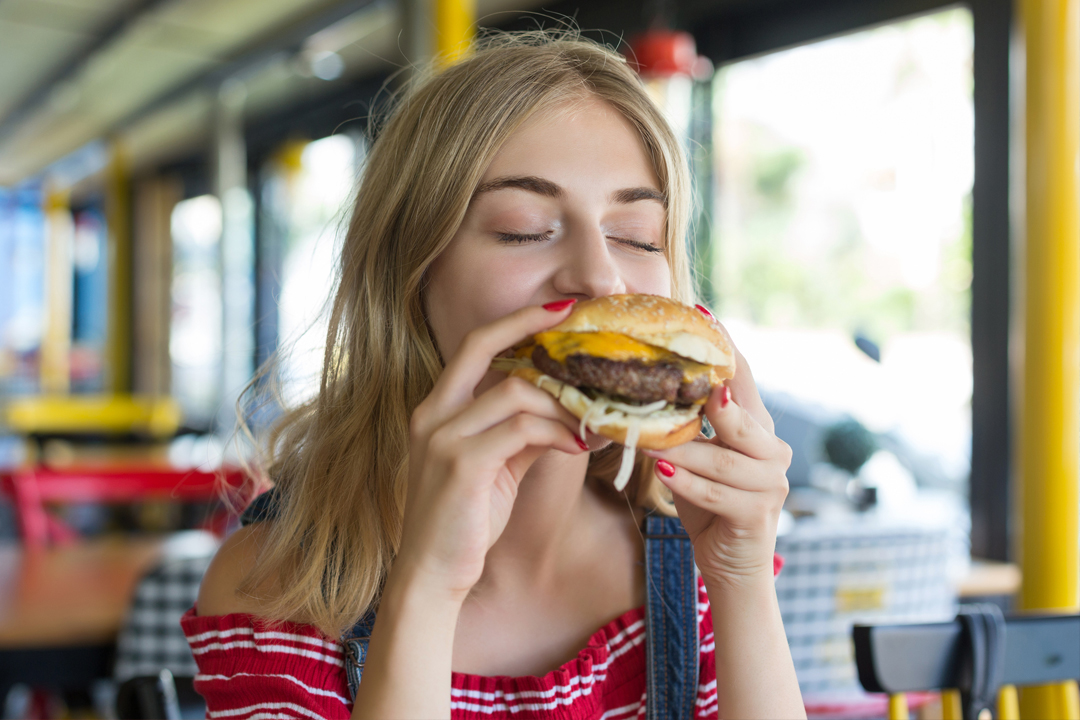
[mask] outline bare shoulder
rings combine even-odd
[[[241,582],[255,566],[261,549],[265,541],[268,529],[264,523],[254,523],[238,530],[228,537],[218,550],[203,578],[197,600],[197,613],[201,616],[211,616],[244,613],[263,615],[260,611],[265,600],[264,593],[258,593],[262,598],[254,597],[237,592]]]

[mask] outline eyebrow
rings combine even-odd
[[[619,204],[627,204],[643,200],[654,200],[660,203],[666,208],[667,206],[667,196],[663,193],[652,188],[646,187],[639,187],[635,188],[628,188],[616,191],[612,196],[612,201]]]
[[[505,189],[519,189],[555,199],[562,199],[566,197],[566,191],[555,183],[543,178],[535,176],[512,176],[498,178],[483,184],[475,191],[474,198],[482,193]],[[629,204],[643,200],[654,200],[667,208],[667,196],[663,193],[650,187],[637,187],[635,188],[625,188],[614,192],[611,197],[612,202],[619,204]]]
[[[566,193],[560,186],[546,179],[534,176],[516,176],[514,177],[502,177],[483,184],[475,191],[474,197],[484,193],[504,189],[521,189],[544,196],[559,199],[564,198]]]

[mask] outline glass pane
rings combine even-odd
[[[797,452],[789,476],[793,486],[812,485],[826,455],[822,437],[829,426],[849,415],[875,434],[888,455],[890,486],[877,488],[897,502],[910,500],[916,485],[965,489],[970,465],[971,352],[969,334],[971,263],[970,195],[973,175],[972,39],[970,11],[955,9],[733,64],[718,70],[715,80],[715,151],[718,188],[714,206],[714,288],[723,320],[750,361],[779,426]]]
[[[174,208],[171,218],[173,249],[172,313],[170,333],[170,353],[172,369],[172,394],[183,410],[185,426],[208,430],[216,413],[220,395],[222,351],[222,308],[220,263],[219,259],[222,218],[221,204],[214,195],[204,195],[180,202]]]
[[[42,197],[41,188],[36,185],[26,185],[14,190],[0,190],[0,378],[2,391],[11,395],[31,394],[39,390],[39,354],[45,317],[45,219],[41,209]]]
[[[284,350],[279,368],[282,392],[286,403],[291,406],[309,398],[317,391],[323,360],[327,327],[326,309],[334,283],[334,268],[338,237],[346,218],[347,202],[354,188],[358,158],[358,143],[351,137],[339,134],[306,144],[301,155],[299,166],[290,180],[287,200],[288,226],[282,264],[279,312],[279,336]]]

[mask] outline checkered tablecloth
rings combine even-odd
[[[779,603],[800,686],[805,695],[851,691],[861,693],[854,664],[851,626],[856,623],[928,622],[954,618],[958,602],[949,575],[950,533],[944,529],[921,529],[880,528],[865,526],[844,528],[820,527],[778,538],[777,551],[786,561],[776,584]]]
[[[180,557],[165,555],[160,563],[140,580],[125,622],[118,639],[114,679],[119,683],[136,676],[155,675],[162,669],[169,669],[174,675],[193,677],[198,670],[180,625],[180,617],[195,603],[201,581],[212,558],[214,544],[203,543],[202,550],[194,554],[184,553]]]

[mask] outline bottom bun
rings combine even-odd
[[[591,416],[587,425],[590,431],[624,445],[631,424],[636,421],[641,424],[636,448],[660,450],[683,444],[697,437],[702,427],[701,415],[702,405],[685,408],[667,407],[644,416],[632,416],[611,407],[604,414]],[[553,396],[578,419],[582,419],[596,402],[574,387],[545,374],[532,367],[516,367],[510,372],[511,376],[522,378]]]

